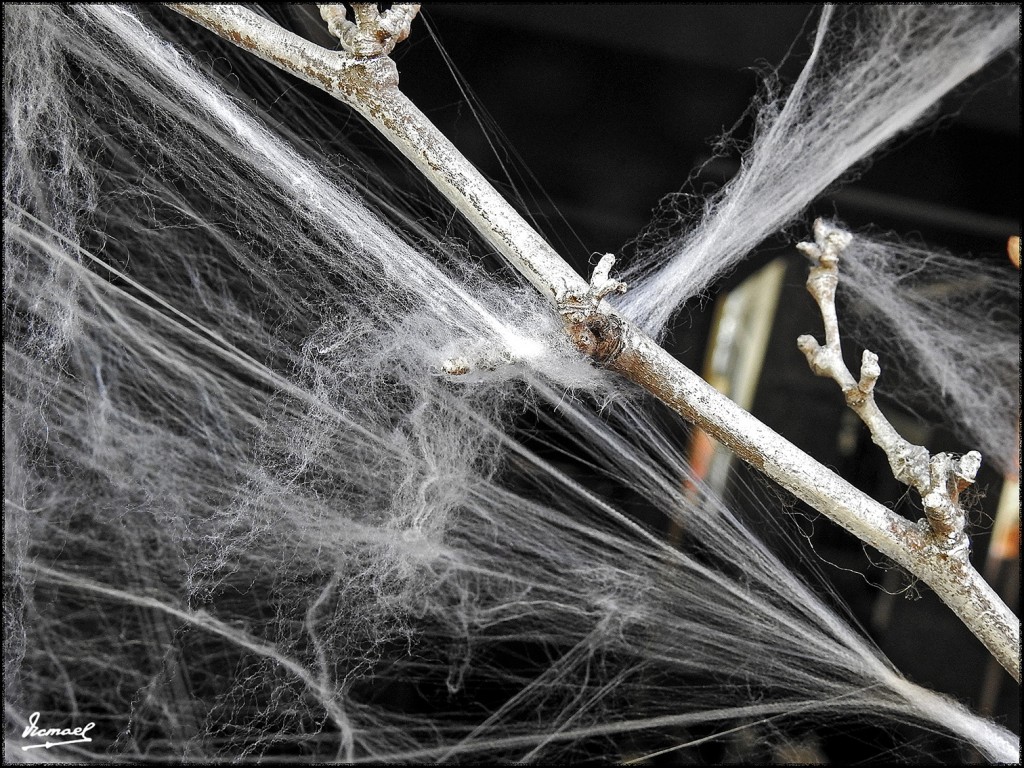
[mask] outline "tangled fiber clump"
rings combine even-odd
[[[276,125],[276,115],[313,108],[298,95],[281,95],[273,115],[250,108],[171,40],[188,40],[189,25],[165,11],[139,14],[123,6],[5,6],[5,562],[4,639],[8,760],[47,759],[23,750],[22,730],[33,711],[46,723],[95,722],[91,744],[66,748],[75,759],[419,761],[608,758],[688,745],[739,726],[771,721],[779,742],[798,737],[805,722],[871,721],[896,730],[904,722],[948,732],[997,760],[1016,756],[1015,735],[908,681],[811,586],[804,584],[723,501],[684,494],[689,469],[670,432],[651,420],[639,395],[579,358],[541,298],[513,276],[488,272],[468,247],[438,237],[352,173],[348,161],[325,158],[314,142]],[[688,534],[682,550],[665,544],[630,513],[641,505],[677,522]],[[445,362],[458,355],[495,362],[466,382],[444,374]]]
[[[929,114],[937,100],[1019,39],[1019,19],[1009,8],[996,6],[896,4],[867,8],[827,6],[821,15],[811,55],[790,91],[781,99],[773,86],[753,109],[757,129],[737,175],[717,194],[707,199],[701,216],[680,238],[661,243],[630,267],[631,291],[620,301],[625,310],[653,334],[662,334],[681,303],[707,289],[715,278],[741,261],[763,240],[787,224],[827,188],[881,146]]]

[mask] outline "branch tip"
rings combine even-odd
[[[813,225],[815,243],[803,242],[797,244],[796,248],[810,259],[815,264],[826,268],[835,266],[838,262],[840,254],[849,246],[853,238],[852,234],[828,222],[822,218],[817,218]]]
[[[810,356],[816,354],[821,347],[819,343],[813,335],[805,334],[798,337],[797,342],[798,348],[806,355]]]
[[[590,293],[598,303],[606,296],[613,293],[622,294],[627,291],[627,284],[621,281],[610,278],[610,271],[616,260],[613,254],[607,252],[601,258],[594,269],[590,282]]]
[[[972,450],[960,458],[957,463],[955,471],[957,477],[968,484],[974,483],[982,463],[982,455],[977,451]]]
[[[380,12],[376,3],[351,3],[354,20],[348,19],[346,5],[339,4],[318,4],[321,16],[327,24],[330,34],[338,38],[344,51],[356,58],[373,58],[390,55],[397,44],[409,37],[412,22],[419,10],[419,4],[395,4],[387,10]]]
[[[860,374],[859,389],[866,394],[870,394],[873,390],[876,383],[881,374],[878,356],[872,352],[865,349],[862,354],[862,358]]]

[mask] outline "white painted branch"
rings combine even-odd
[[[440,190],[494,248],[501,252],[563,315],[567,332],[579,348],[598,362],[636,382],[794,494],[920,578],[941,597],[1019,682],[1020,678],[1019,621],[967,562],[951,557],[933,544],[930,531],[922,530],[865,495],[750,415],[668,354],[648,336],[616,314],[600,297],[616,288],[607,277],[607,260],[590,283],[577,274],[527,223],[399,90],[396,66],[386,57],[358,58],[347,53],[326,50],[238,6],[172,4],[172,8],[245,49],[335,96],[369,120]]]
[[[354,20],[347,19],[347,10],[344,4],[318,4],[322,18],[327,22],[329,32],[340,40],[344,49],[357,58],[366,58],[389,55],[396,45],[408,37],[412,22],[419,10],[419,4],[396,4],[386,11],[380,12],[375,3],[352,3]]]
[[[835,301],[839,277],[839,257],[853,239],[851,234],[818,219],[814,224],[815,243],[801,242],[796,247],[811,259],[812,264],[806,286],[820,308],[827,341],[823,347],[810,335],[799,336],[797,342],[814,374],[833,379],[840,386],[847,404],[868,428],[874,443],[884,451],[896,479],[914,488],[919,494],[936,543],[950,554],[966,560],[969,555],[969,540],[966,533],[966,514],[959,502],[960,492],[973,483],[981,464],[981,455],[974,450],[958,458],[944,452],[933,456],[922,446],[912,444],[901,436],[881,411],[874,397],[875,385],[881,373],[878,356],[868,350],[863,351],[860,381],[856,380],[843,360],[840,331]]]

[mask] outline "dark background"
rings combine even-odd
[[[709,159],[714,141],[733,126],[740,141],[750,135],[745,113],[768,68],[777,66],[784,83],[794,80],[809,49],[818,11],[809,5],[453,5],[428,3],[409,40],[395,51],[403,90],[480,169],[511,197],[564,257],[586,274],[593,253],[613,252],[628,259],[641,232],[665,213],[658,203],[669,193],[715,188],[736,169],[736,154],[714,161],[697,177],[690,175]],[[815,214],[836,215],[854,229],[872,225],[960,253],[1005,261],[1006,236],[1020,233],[1020,114],[1018,50],[1002,57],[945,99],[934,119],[892,143],[816,203],[804,218],[807,230]],[[820,333],[820,317],[803,287],[806,265],[785,239],[771,239],[716,289],[728,289],[772,258],[784,255],[790,262],[754,411],[764,421],[883,502],[897,505],[905,497],[863,429],[857,427],[853,449],[839,450],[844,408],[834,383],[813,377],[794,345],[799,333]],[[977,708],[988,658],[983,648],[930,592],[913,601],[885,594],[877,584],[897,592],[907,584],[838,528],[820,520],[815,526],[815,548],[854,613],[899,668],[913,680],[946,691]],[[669,345],[690,366],[700,370],[712,314],[695,304],[672,334]],[[1019,732],[1018,687],[1002,672],[997,718]],[[292,6],[290,25],[318,42],[332,46],[315,12]],[[484,131],[440,52],[439,41],[490,122]],[[979,516],[993,513],[1002,478],[985,469],[977,486],[988,493]],[[925,430],[930,446],[965,451],[948,434]],[[973,536],[976,563],[980,565],[988,541],[984,531]]]
[[[781,76],[789,82],[799,73],[818,17],[813,5],[458,5],[426,4],[424,15],[468,84],[583,243],[566,234],[549,205],[544,207],[554,239],[565,239],[568,257],[620,250],[649,223],[660,198],[683,187],[689,174],[709,155],[711,142],[739,121],[761,82],[757,72],[782,63]],[[1019,229],[1019,82],[1013,57],[1006,56],[942,104],[942,118],[898,142],[837,195],[837,208],[846,220],[921,232],[926,237],[976,248],[1002,249],[1007,232]],[[504,175],[443,63],[435,62],[436,48],[419,20],[412,38],[396,52],[404,90],[486,174],[500,180]]]

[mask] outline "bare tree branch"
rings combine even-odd
[[[895,429],[881,411],[874,398],[875,383],[882,373],[877,355],[864,349],[859,382],[855,379],[843,360],[835,300],[839,277],[839,257],[852,240],[851,234],[818,219],[814,224],[815,243],[802,242],[796,247],[813,261],[806,287],[818,304],[824,322],[826,343],[823,347],[810,335],[799,336],[797,343],[815,374],[835,380],[842,390],[847,404],[868,427],[874,443],[884,450],[895,478],[917,490],[922,500],[927,521],[938,545],[950,554],[965,560],[969,557],[969,542],[965,529],[967,516],[959,503],[959,494],[973,483],[981,464],[981,454],[974,450],[958,457],[943,452],[932,457],[924,447],[909,443]]]
[[[328,51],[239,6],[171,4],[174,9],[243,48],[331,94],[362,114],[435,185],[493,247],[503,254],[561,312],[568,335],[583,353],[640,385],[795,495],[910,571],[934,589],[1016,679],[1020,679],[1019,620],[967,561],[936,545],[934,537],[867,496],[750,415],[672,357],[652,339],[615,312],[602,297],[622,287],[607,276],[612,260],[603,258],[591,282],[582,278],[550,247],[459,152],[399,90],[396,66],[385,54],[360,57],[348,51]]]

